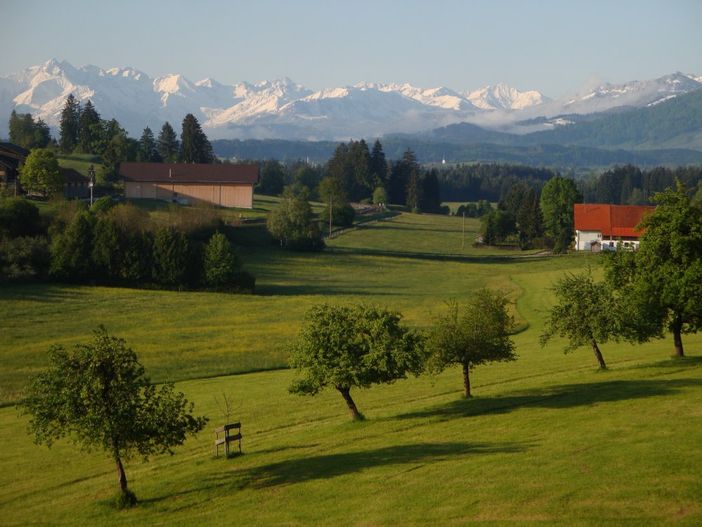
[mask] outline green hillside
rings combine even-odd
[[[698,90],[652,106],[603,116],[586,122],[581,122],[549,131],[535,133],[524,136],[523,141],[529,144],[555,143],[559,144],[609,148],[632,149],[647,149],[678,148],[702,150],[702,90]]]
[[[248,246],[241,249],[246,267],[258,277],[256,296],[50,285],[17,285],[0,289],[0,357],[0,442],[0,515],[3,525],[211,525],[224,522],[251,525],[695,525],[702,523],[701,491],[702,439],[702,335],[685,336],[687,359],[671,361],[672,339],[639,345],[607,344],[601,347],[611,369],[600,373],[589,349],[563,355],[558,339],[543,350],[537,342],[547,310],[553,301],[550,285],[565,272],[591,267],[599,274],[599,258],[582,255],[552,257],[471,247],[478,223],[470,220],[464,248],[460,218],[405,214],[339,235],[323,254],[285,253],[272,246]],[[321,302],[374,302],[402,311],[411,326],[426,327],[450,298],[462,299],[483,285],[503,289],[515,300],[517,362],[476,368],[473,378],[474,399],[461,399],[462,379],[458,368],[353,393],[368,421],[351,423],[340,395],[328,392],[312,399],[286,393],[293,374],[288,370],[254,371],[284,366],[289,343],[309,306]],[[27,421],[14,407],[28,376],[44,366],[49,344],[85,342],[98,323],[128,340],[156,381],[173,380],[210,420],[207,428],[170,456],[156,456],[148,463],[132,459],[125,466],[130,485],[142,501],[136,508],[118,512],[110,505],[117,488],[112,462],[101,452],[86,453],[64,440],[49,449],[33,445],[25,430]],[[232,419],[242,420],[244,456],[227,459],[213,457],[213,429],[225,419],[217,402],[225,393],[234,401]]]

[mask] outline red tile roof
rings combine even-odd
[[[595,204],[574,204],[574,217],[575,229],[581,231],[600,231],[604,236],[621,237],[638,237],[643,233],[635,228],[641,221],[645,215],[656,209],[652,206],[638,206]]]
[[[118,173],[127,181],[137,182],[208,183],[216,184],[229,183],[253,184],[257,183],[259,171],[258,165],[232,164],[207,164],[185,163],[148,163],[122,162]]]

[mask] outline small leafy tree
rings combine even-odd
[[[401,323],[401,315],[383,308],[362,305],[348,306],[338,306],[324,304],[315,306],[306,314],[306,321],[292,349],[290,365],[298,370],[298,377],[289,388],[290,393],[315,395],[327,387],[333,387],[342,395],[354,420],[363,419],[350,394],[351,387],[366,388],[374,384],[387,383],[406,377],[407,373],[419,374],[423,366],[423,340],[421,336]]]
[[[53,153],[47,149],[39,148],[34,150],[30,153],[20,171],[20,182],[22,186],[27,192],[35,194],[40,194],[44,196],[50,196],[61,191],[63,187],[64,181],[60,171],[58,161]]]
[[[270,212],[267,222],[267,227],[272,236],[280,242],[281,247],[298,250],[321,250],[324,246],[318,226],[314,219],[312,209],[308,201],[308,193],[305,188],[297,190],[291,187],[286,187],[283,194],[283,198],[277,208]]]
[[[388,202],[388,198],[387,193],[384,187],[379,186],[374,189],[372,198],[373,204],[385,206]]]
[[[111,456],[116,465],[122,504],[134,505],[136,498],[128,488],[123,462],[136,455],[147,459],[152,455],[166,452],[173,454],[172,448],[182,444],[188,434],[193,435],[204,427],[207,418],[192,416],[193,404],[188,402],[182,393],[175,392],[172,384],[165,384],[158,388],[151,383],[133,350],[122,339],[111,336],[102,327],[94,332],[92,343],[77,345],[72,353],[59,346],[54,346],[49,350],[49,368],[32,379],[23,404],[25,410],[31,415],[29,430],[33,435],[36,443],[51,446],[56,439],[69,437],[86,450],[101,449]]]
[[[241,266],[240,262],[231,244],[224,234],[217,232],[210,239],[205,248],[204,261],[204,278],[207,286],[217,289],[224,289],[233,285]]]
[[[591,347],[601,369],[606,369],[606,364],[598,344],[617,339],[620,331],[620,319],[618,305],[609,288],[603,283],[595,283],[589,272],[581,274],[568,274],[557,282],[553,289],[557,298],[558,303],[550,309],[545,329],[540,338],[542,347],[555,335],[567,338],[568,343],[564,351],[569,352],[583,346]]]
[[[463,370],[464,394],[466,398],[471,398],[470,369],[481,364],[498,361],[511,361],[516,359],[513,342],[509,336],[513,328],[513,318],[509,313],[507,307],[509,302],[504,294],[487,289],[477,290],[464,306],[454,302],[448,303],[448,311],[443,315],[438,317],[430,331],[428,339],[429,357],[427,363],[428,370],[437,374],[451,364],[460,364]]]

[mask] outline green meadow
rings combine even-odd
[[[537,342],[547,310],[554,300],[549,288],[560,275],[590,267],[599,274],[599,258],[580,255],[553,257],[527,252],[472,247],[479,222],[467,219],[464,238],[462,218],[403,214],[336,235],[322,254],[288,253],[264,243],[241,244],[244,266],[257,277],[257,293],[252,296],[42,284],[2,287],[0,294],[0,508],[2,525],[209,525],[226,522],[247,525],[701,525],[702,453],[702,335],[685,336],[687,359],[671,360],[672,338],[640,345],[609,343],[601,347],[610,369],[600,373],[589,349],[563,354],[561,341],[555,340],[543,350]],[[518,361],[476,368],[472,377],[475,398],[463,401],[461,373],[456,369],[353,392],[366,421],[351,423],[340,395],[329,392],[310,399],[286,393],[294,373],[286,369],[287,346],[296,333],[308,308],[318,302],[373,302],[401,311],[410,325],[427,328],[449,299],[461,299],[482,286],[503,289],[514,301]],[[27,379],[46,365],[46,351],[51,344],[69,345],[87,340],[98,323],[128,340],[155,381],[173,381],[195,403],[197,412],[211,418],[206,429],[176,450],[176,455],[127,462],[127,476],[141,503],[133,510],[116,511],[111,504],[118,486],[110,458],[100,452],[85,453],[66,440],[50,448],[34,446],[26,432],[27,418],[15,408]],[[227,459],[212,455],[213,428],[225,422],[220,402],[225,394],[233,400],[233,420],[242,420],[244,455]],[[255,240],[258,226],[242,225],[242,240]]]

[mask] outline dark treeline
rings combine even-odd
[[[658,167],[648,170],[642,170],[638,167],[631,165],[626,165],[607,170],[599,175],[588,178],[579,182],[581,191],[585,202],[635,205],[652,203],[651,199],[657,192],[661,192],[669,188],[674,188],[676,180],[680,180],[688,190],[695,190],[702,179],[702,167],[697,166],[681,167],[674,168]]]
[[[529,187],[538,191],[548,180],[557,175],[554,171],[546,168],[536,168],[522,165],[500,164],[465,164],[439,169],[438,176],[442,196],[445,201],[464,201],[475,202],[482,200],[497,202],[505,198],[510,191],[515,185],[524,183]]]
[[[20,198],[11,198],[0,201],[0,281],[49,279],[67,282],[175,289],[201,289],[231,291],[253,291],[255,278],[242,269],[241,261],[227,237],[222,233],[226,231],[215,209],[171,207],[167,222],[155,223],[147,212],[130,204],[118,204],[107,196],[96,201],[91,208],[78,201],[65,201],[55,210],[50,222],[46,221],[31,202]]]

